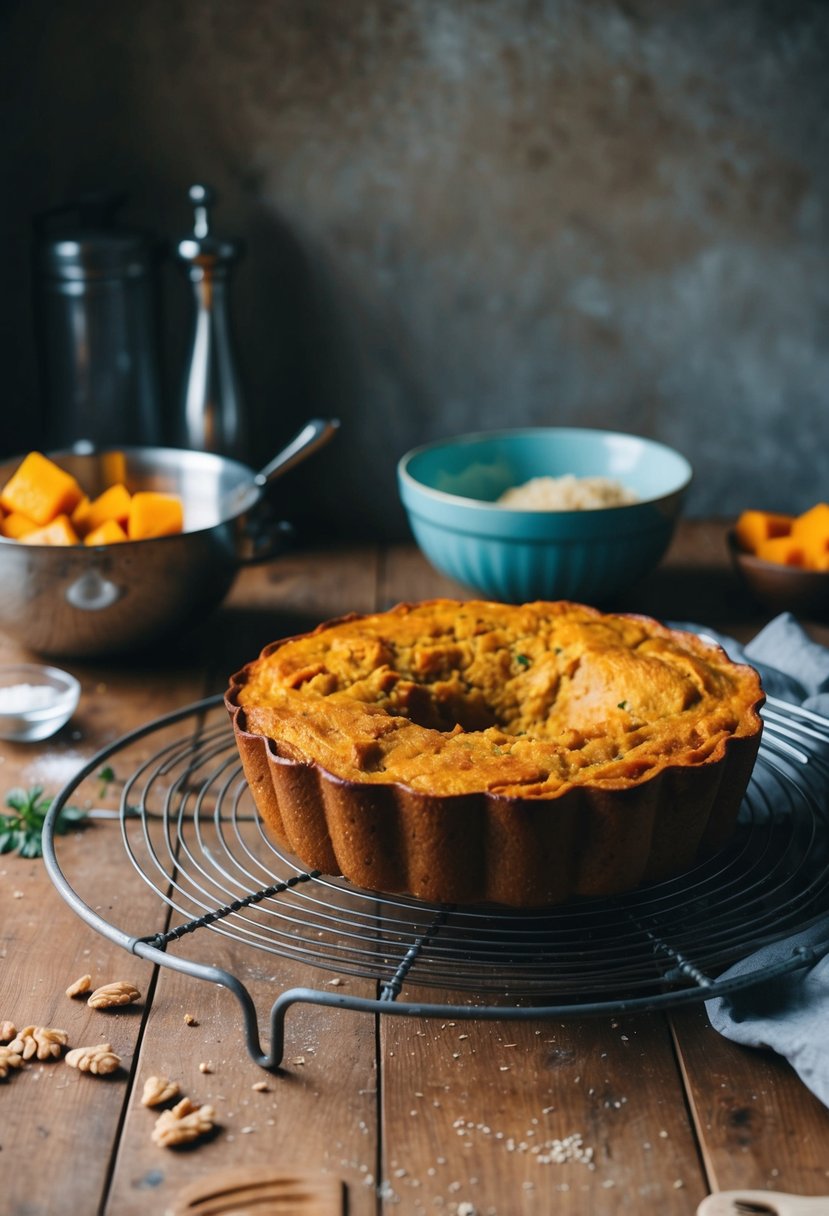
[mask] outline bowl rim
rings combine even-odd
[[[81,690],[81,683],[75,676],[63,669],[50,664],[44,664],[25,662],[0,662],[0,680],[10,673],[19,673],[24,680],[28,674],[33,684],[36,677],[40,677],[39,682],[55,689],[56,699],[52,704],[28,710],[0,711],[0,722],[16,721],[41,722],[64,714],[71,715],[80,698]]]
[[[507,512],[513,517],[530,516],[583,517],[586,513],[595,516],[632,512],[643,506],[661,502],[686,491],[693,479],[694,471],[688,459],[682,453],[661,441],[633,433],[594,427],[541,427],[503,428],[462,433],[427,442],[410,449],[399,458],[397,465],[398,477],[402,484],[436,501],[481,511],[495,510],[499,514]],[[673,488],[663,493],[629,503],[596,508],[549,509],[508,507],[495,502],[435,489],[418,480],[409,470],[410,463],[422,453],[457,444],[538,435],[552,434],[628,439],[667,452],[685,465],[685,478]]]

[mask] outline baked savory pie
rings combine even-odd
[[[642,616],[608,614],[570,602],[509,604],[437,600],[328,622],[308,634],[273,643],[231,679],[226,698],[247,780],[258,810],[274,838],[309,869],[346,877],[360,887],[452,903],[491,901],[518,907],[544,906],[578,895],[609,895],[676,874],[723,845],[731,834],[759,747],[763,696],[758,673],[729,659],[720,647]]]

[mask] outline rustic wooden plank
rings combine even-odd
[[[404,1213],[456,1209],[449,1205],[472,1204],[476,1213],[551,1211],[574,1214],[692,1212],[706,1192],[693,1136],[685,1118],[682,1085],[665,1019],[656,1017],[543,1022],[451,1022],[393,1017],[381,1018],[383,1194],[385,1212]],[[442,595],[457,599],[468,592],[433,572],[420,554],[409,546],[388,549],[381,571],[380,594],[383,604]],[[411,988],[400,999],[465,1004],[464,994]],[[568,1159],[578,1147],[591,1160]]]
[[[154,1205],[163,1207],[182,1188],[208,1173],[239,1165],[313,1169],[348,1186],[348,1213],[369,1215],[375,1211],[377,1141],[375,1021],[373,1015],[297,1003],[287,1015],[285,1065],[275,1076],[264,1072],[246,1053],[240,1008],[228,992],[187,975],[161,969],[147,1025],[106,1209],[113,1216],[144,1216],[150,1194]],[[371,611],[377,596],[377,556],[373,550],[353,552],[294,554],[271,566],[246,569],[219,616],[216,643],[209,651],[208,682],[222,690],[233,667],[254,657],[266,642],[348,611]],[[204,929],[169,947],[188,959],[226,968],[244,983],[255,1001],[263,1046],[268,1040],[267,1017],[274,999],[283,991],[301,986],[325,991],[332,973],[257,951]],[[188,1153],[158,1148],[149,1139],[154,1117],[139,1101],[145,1078],[158,1072],[176,1077],[188,1097],[215,1105],[220,1132]],[[336,992],[373,997],[375,985],[352,976],[341,979]],[[184,1023],[189,1012],[198,1025]],[[253,1089],[264,1080],[266,1090]]]
[[[584,1214],[692,1212],[706,1192],[694,1140],[685,1115],[681,1083],[665,1021],[659,1015],[571,1020],[477,1022],[382,1018],[382,1135],[387,1212],[413,1213],[463,1201],[478,1211]],[[430,999],[426,990],[410,990],[409,998]]]
[[[0,856],[0,1016],[18,1025],[35,1024],[60,1027],[68,1032],[70,1047],[110,1041],[122,1059],[122,1068],[108,1079],[82,1074],[60,1062],[34,1063],[0,1084],[0,1148],[3,1162],[2,1208],[10,1216],[52,1216],[94,1210],[104,1189],[144,1010],[154,969],[94,932],[67,905],[54,888],[41,861]],[[149,709],[158,714],[200,694],[201,678],[151,669],[143,672],[65,663],[81,679],[83,691],[77,713],[59,736],[40,744],[6,745],[2,753],[2,788],[40,784],[50,796],[56,794],[107,741],[143,722]],[[101,821],[60,841],[58,857],[67,878],[86,879],[90,902],[107,919],[129,923],[157,917],[157,900],[148,889],[125,885],[123,852],[116,823]],[[146,999],[114,1014],[91,1010],[83,999],[69,1000],[64,991],[81,974],[91,974],[95,985],[123,978],[135,983]],[[94,777],[79,791],[78,805],[117,806],[117,784],[101,799]],[[37,1168],[39,1145],[50,1168]],[[12,1162],[27,1162],[27,1168],[12,1168]]]
[[[376,547],[364,546],[356,549],[312,550],[287,554],[275,562],[247,567],[241,571],[217,618],[217,627],[210,631],[210,645],[204,651],[211,656],[215,684],[223,689],[228,675],[256,655],[269,642],[314,628],[322,621],[352,612],[364,613],[373,611],[377,602],[380,552]]]
[[[436,598],[462,599],[475,597],[475,593],[437,571],[415,546],[408,544],[390,545],[384,550],[379,573],[378,610],[384,610],[399,602],[415,602],[420,600]]]
[[[745,641],[755,634],[768,618],[768,614],[754,602],[734,571],[725,541],[725,524],[719,521],[687,519],[681,521],[667,552],[656,569],[607,605],[611,610],[643,611],[662,620],[699,622]]]
[[[264,1074],[244,1053],[237,1005],[226,991],[164,969],[157,984],[132,1091],[124,1072],[109,1080],[75,1074],[64,1065],[37,1065],[0,1083],[0,1160],[31,1158],[35,1144],[49,1143],[50,1171],[4,1173],[4,1200],[12,1216],[87,1211],[101,1194],[123,1102],[130,1104],[107,1212],[144,1212],[206,1172],[238,1164],[262,1165],[290,1149],[288,1161],[348,1181],[350,1211],[373,1213],[378,1186],[388,1213],[434,1211],[477,1200],[476,1211],[608,1211],[692,1213],[704,1188],[662,1017],[627,1019],[614,1029],[606,1019],[577,1023],[441,1023],[389,1016],[379,1019],[383,1051],[382,1170],[378,1170],[374,1017],[299,1005],[289,1013],[287,1058],[306,1057],[270,1080],[265,1094],[251,1088]],[[174,646],[128,661],[67,666],[81,674],[85,690],[78,716],[57,740],[32,748],[5,748],[0,755],[5,786],[41,781],[52,793],[102,744],[164,711],[225,687],[227,674],[270,640],[348,611],[369,611],[399,600],[466,593],[435,574],[412,546],[401,546],[384,557],[377,550],[289,555],[274,564],[243,571],[224,608]],[[62,990],[81,971],[134,978],[149,997],[152,968],[90,931],[56,896],[40,864],[0,857],[0,1016],[64,1024],[73,1040],[105,1033],[130,1066],[140,1035],[141,1011],[93,1015],[83,1002],[69,1002]],[[696,1046],[683,1018],[673,1018],[713,1185],[744,1185],[744,1157],[761,1166],[785,1150],[789,1173],[752,1182],[817,1193],[829,1188],[813,1161],[826,1160],[824,1114],[779,1060],[766,1077],[755,1055],[715,1037]],[[660,615],[702,620],[737,636],[750,636],[764,620],[738,601],[719,598],[733,589],[719,525],[686,520],[666,561],[667,585],[638,593],[630,607]],[[68,870],[94,882],[104,914],[139,931],[155,928],[164,908],[144,884],[125,883],[118,827],[102,824],[62,845]],[[159,1150],[148,1141],[153,1117],[139,1102],[141,1081],[162,1065],[177,1066],[193,1097],[216,1102],[222,1129],[211,1141],[188,1153]],[[759,1079],[768,1092],[758,1101],[763,1129],[754,1150],[729,1155],[729,1131],[719,1125],[721,1081],[731,1086],[735,1100]],[[249,973],[258,1009],[268,1010],[275,986],[326,983],[316,970],[270,960]],[[594,1151],[595,1170],[580,1161],[537,1163],[532,1141],[544,1131],[547,1141],[579,1132]],[[238,950],[212,934],[195,946],[207,961],[238,962]],[[731,1053],[710,1072],[709,1055],[718,1045]],[[710,574],[720,591],[693,596]],[[0,656],[15,658],[18,652],[0,637]],[[205,1055],[217,1068],[212,1074],[197,1071]],[[349,978],[350,992],[369,992],[371,987]],[[551,1040],[539,1058],[539,1031]],[[734,1056],[746,1058],[745,1071],[735,1072]],[[197,1014],[198,1027],[184,1024],[186,1012]],[[414,1154],[406,1151],[415,1123]]]
[[[810,1194],[825,1194],[829,1189],[829,1114],[802,1084],[784,1060],[771,1053],[757,1052],[731,1043],[712,1029],[702,1007],[674,1011],[670,1018],[711,1188],[760,1187]],[[720,521],[683,521],[659,579],[653,583],[653,602],[674,616],[685,598],[684,616],[709,622],[743,641],[750,639],[766,622],[769,614],[752,601],[733,571],[725,542],[725,525]],[[829,645],[829,630],[824,623],[805,619],[804,626],[815,640]]]
[[[349,1213],[369,1215],[375,1211],[376,1157],[375,1026],[370,1014],[298,1004],[287,1015],[284,1066],[274,1075],[261,1069],[246,1053],[240,1009],[227,990],[186,975],[162,969],[148,1021],[106,1211],[114,1216],[145,1216],[149,1197],[162,1211],[180,1188],[214,1172],[241,1165],[307,1169],[343,1182],[348,1187]],[[186,958],[226,968],[245,983],[259,1012],[262,1043],[267,1046],[267,1018],[272,1002],[281,991],[298,986],[324,989],[327,978],[313,967],[247,953],[209,934],[187,940]],[[139,1104],[146,1077],[163,1074],[175,1079],[190,1099],[215,1106],[219,1134],[186,1152],[160,1148],[150,1140],[155,1114]],[[339,991],[366,992],[365,985],[351,979]]]
[[[711,1186],[715,1191],[741,1188],[768,1189],[813,1195],[829,1193],[829,1112],[807,1089],[784,1059],[772,1052],[747,1048],[730,1042],[712,1028],[702,1007],[674,1011],[671,1016],[677,1047],[687,1085],[690,1104]]]
[[[733,570],[725,542],[723,523],[717,521],[684,520],[659,570],[609,607],[646,612],[664,619],[699,621],[746,641],[766,623],[769,615],[749,598]],[[755,1175],[740,1167],[741,1155],[728,1152],[730,1138],[716,1122],[706,1136],[701,1118],[696,1120],[714,1186],[774,1185],[773,1160],[783,1152],[789,1158],[786,1172],[776,1185],[817,1194],[827,1190],[823,1168],[813,1160],[808,1145],[818,1145],[816,1162],[829,1160],[824,1130],[826,1113],[777,1059],[763,1064],[774,1073],[765,1079],[766,1100],[781,1106],[763,1121],[768,1133],[752,1162],[764,1166]],[[384,603],[443,594],[456,597],[464,591],[434,575],[419,553],[401,548],[389,552],[380,577]],[[639,1210],[692,1211],[701,1183],[693,1161],[693,1141],[682,1119],[683,1164],[687,1164],[698,1187],[671,1194],[670,1170],[658,1177],[650,1194],[638,1197]],[[758,1061],[745,1060],[738,1087],[710,1074],[707,1054],[698,1051],[692,1091],[696,1109],[717,1108],[723,1083],[738,1094],[755,1091]],[[679,1112],[684,1096],[662,1032],[659,1045],[659,1077],[646,1087],[643,1075],[629,1078],[626,1087],[647,1105],[651,1093],[672,1092]],[[406,1075],[398,1078],[389,1052],[384,1053],[384,1130],[405,1114],[406,1098],[394,1092],[396,1085],[405,1093]],[[446,1143],[450,1128],[440,1123],[420,1149],[420,1160]],[[692,1015],[678,1015],[672,1023],[684,1058],[686,1026],[696,1024]],[[726,1076],[739,1049],[715,1036]],[[591,1204],[604,1202],[608,1211],[620,1210],[615,1187],[609,1195],[591,1194]],[[810,633],[820,642],[829,640],[825,626],[806,621]],[[627,1145],[613,1160],[636,1161],[636,1145]],[[647,1171],[638,1160],[632,1175],[645,1188]],[[484,1082],[464,1072],[471,1093]],[[648,1135],[653,1143],[654,1131],[647,1113],[642,1113]],[[387,1167],[392,1178],[395,1166],[386,1153]],[[789,1129],[784,1139],[776,1133],[783,1126]],[[574,1122],[588,1127],[582,1113]],[[574,1211],[585,1210],[575,1198]],[[717,1153],[708,1142],[723,1146]],[[476,1160],[475,1177],[483,1168]],[[571,1028],[571,1033],[584,1033],[583,1028]],[[384,1027],[384,1039],[394,1031]],[[521,1092],[532,1093],[531,1082]],[[677,1172],[674,1181],[680,1180],[684,1169]]]
[[[75,1071],[62,1062],[34,1063],[8,1078],[0,1092],[0,1142],[3,1163],[3,1211],[12,1216],[53,1216],[94,1209],[104,1188],[141,1021],[143,1002],[114,1016],[90,1010],[83,999],[69,1000],[64,991],[79,975],[92,974],[95,985],[117,979],[131,980],[146,996],[152,980],[152,968],[90,931],[64,904],[46,876],[42,863],[3,858],[0,867],[0,907],[2,951],[7,963],[0,973],[0,1010],[19,1027],[28,1024],[55,1026],[68,1031],[70,1047],[109,1041],[122,1059],[122,1068],[110,1078],[99,1078]],[[100,889],[102,902],[109,903],[113,892],[112,876],[116,873],[120,848],[111,825],[94,829],[96,860],[102,871]],[[90,850],[89,832],[68,846],[69,856]],[[33,1166],[39,1145],[48,1156],[49,1169]],[[28,1163],[30,1168],[11,1169],[14,1161]]]

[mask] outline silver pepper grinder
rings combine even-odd
[[[213,191],[205,185],[194,184],[188,192],[194,208],[193,232],[178,243],[176,253],[193,289],[193,321],[183,383],[177,440],[182,447],[211,452],[248,462],[248,427],[229,312],[228,291],[232,268],[243,254],[243,243],[216,237],[211,233],[210,208],[215,200]]]

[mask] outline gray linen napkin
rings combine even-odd
[[[766,946],[729,969],[721,978],[731,978],[790,959],[797,948],[803,952],[804,966],[705,1003],[711,1025],[726,1037],[749,1047],[770,1048],[787,1059],[807,1087],[829,1107],[829,952],[829,917],[802,932]],[[767,693],[829,717],[829,650],[813,642],[789,613],[776,617],[744,648],[733,640],[696,626],[687,626],[716,639],[734,660],[749,662],[759,670]]]

